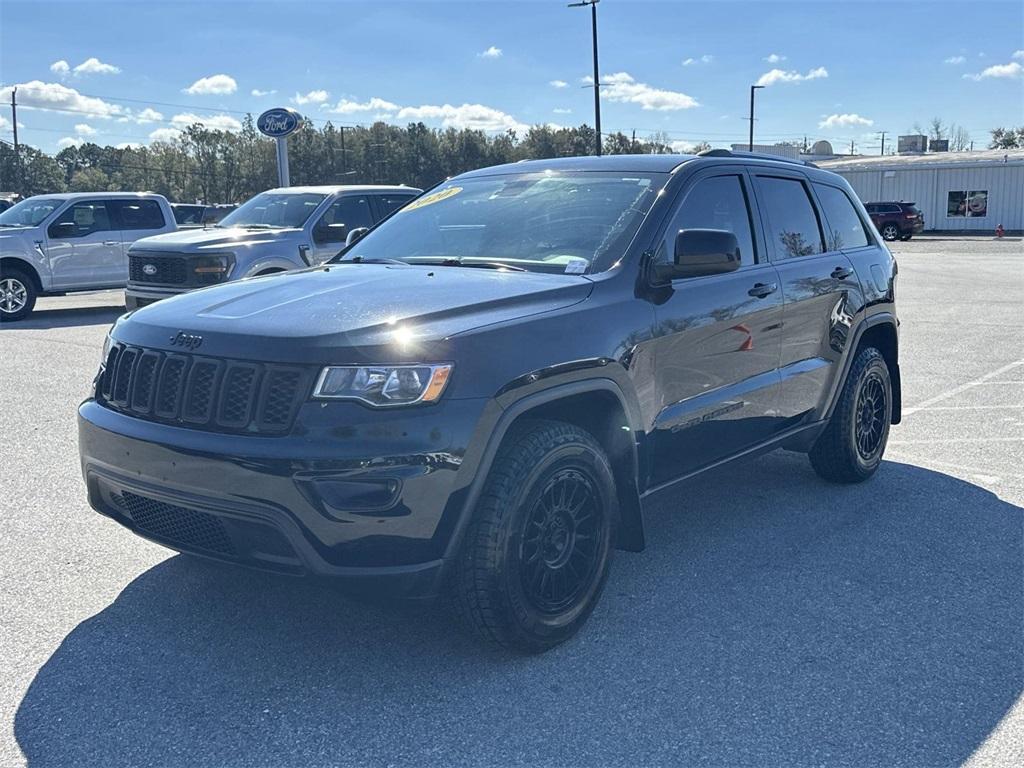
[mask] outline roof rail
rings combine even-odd
[[[736,151],[718,148],[701,151],[697,156],[706,157],[727,157],[757,159],[785,162],[817,168],[818,166],[812,162],[798,159],[794,159],[770,154],[745,151]]]

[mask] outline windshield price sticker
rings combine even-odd
[[[584,274],[589,264],[588,260],[580,258],[572,258],[565,264],[564,274]]]
[[[412,202],[400,209],[401,212],[406,212],[442,201],[453,197],[462,191],[462,187],[450,187],[422,197]]]

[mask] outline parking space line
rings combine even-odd
[[[1024,364],[1024,360],[1018,360],[1002,367],[971,381],[965,383],[945,392],[928,399],[915,406],[903,409],[903,415],[907,416],[934,404],[955,396],[978,385],[986,382],[1015,368]]]
[[[994,410],[1017,409],[1024,409],[1024,404],[1020,405],[974,405],[952,406],[941,406],[917,407],[915,411],[949,411],[972,410]]]
[[[1008,442],[1024,442],[1024,436],[1019,437],[1006,437],[972,438],[934,439],[910,440],[894,440],[888,441],[888,445],[915,445],[948,444],[975,443]]]

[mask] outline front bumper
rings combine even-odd
[[[127,310],[134,310],[163,299],[172,297],[196,289],[192,288],[146,287],[129,284],[125,291],[125,302]]]
[[[308,403],[291,435],[280,437],[221,434],[149,422],[111,410],[89,399],[79,407],[79,447],[90,503],[96,510],[142,536],[176,550],[281,573],[326,577],[350,583],[358,589],[408,597],[429,597],[438,593],[454,535],[459,528],[469,479],[462,470],[463,458],[486,402],[479,400],[451,401],[428,408],[378,413],[354,403],[332,403],[315,419],[321,404]]]

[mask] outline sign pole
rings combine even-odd
[[[289,108],[273,108],[261,114],[257,120],[257,127],[260,132],[267,136],[275,139],[279,187],[290,187],[290,178],[287,147],[287,136],[300,127],[303,117],[297,112]]]
[[[287,144],[287,137],[276,137],[276,149],[279,183],[279,187],[286,187],[290,186]]]

